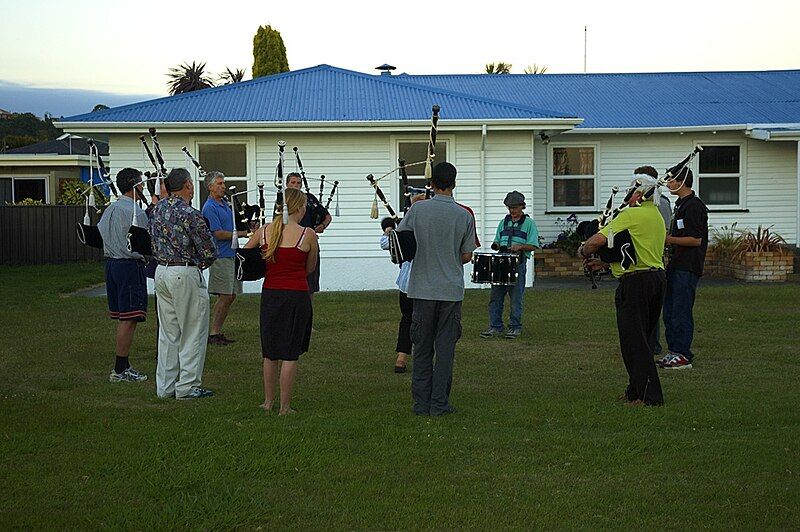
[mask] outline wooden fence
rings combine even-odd
[[[102,250],[85,246],[77,239],[76,224],[84,220],[84,207],[76,206],[66,206],[46,205],[44,206],[0,206],[0,264],[23,264],[27,265],[87,261],[100,261],[103,257]],[[95,214],[92,223],[98,222]]]

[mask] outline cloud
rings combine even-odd
[[[0,81],[0,108],[13,112],[29,112],[41,117],[47,112],[56,117],[73,115],[90,112],[95,105],[102,104],[113,107],[160,97],[164,95],[146,94],[127,94],[90,90],[31,87],[21,84],[4,81]]]

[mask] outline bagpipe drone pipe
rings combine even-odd
[[[375,194],[370,215],[372,219],[378,219],[378,199],[382,202],[390,216],[398,225],[401,220],[387,199],[385,194],[378,184],[379,181],[399,171],[403,197],[402,213],[406,213],[410,209],[413,196],[424,192],[426,199],[433,197],[433,188],[431,183],[433,160],[435,156],[436,139],[437,137],[440,106],[433,104],[432,109],[426,160],[407,164],[402,158],[398,159],[398,166],[376,179],[372,173],[365,177],[374,190]],[[416,240],[412,230],[394,230],[390,232],[389,238],[390,252],[392,262],[398,265],[413,260],[416,252]],[[425,165],[424,173],[426,180],[425,189],[419,189],[410,185],[407,170],[408,166]]]
[[[308,204],[311,211],[311,223],[314,228],[323,223],[329,212],[330,205],[335,194],[337,200],[335,213],[334,215],[338,217],[340,215],[338,189],[339,181],[335,180],[332,186],[326,203],[323,205],[326,177],[323,173],[319,179],[319,195],[315,196],[310,192],[309,179],[306,175],[302,161],[299,154],[299,149],[296,145],[293,149],[295,156],[295,163],[297,171],[300,174],[304,190],[308,199]]]
[[[266,270],[266,262],[263,256],[263,249],[266,244],[265,236],[266,226],[266,202],[264,196],[264,184],[258,184],[259,199],[260,239],[259,246],[250,248],[237,248],[235,252],[235,276],[238,281],[255,281],[263,278]],[[282,224],[286,225],[288,221],[288,210],[285,199],[284,190],[285,183],[284,178],[284,158],[286,142],[281,139],[278,143],[278,160],[274,182],[276,190],[276,198],[272,214],[271,221],[280,218]]]
[[[93,210],[95,215],[101,213],[101,209],[97,207],[95,193],[105,195],[98,185],[106,185],[115,199],[119,195],[103,163],[97,146],[93,139],[87,139],[89,150],[89,179],[87,189],[79,192],[84,196],[85,212],[84,219],[76,225],[77,238],[82,244],[103,250],[103,239],[97,226],[92,224],[92,216],[89,210]],[[98,176],[100,183],[96,184],[94,180],[95,172]]]

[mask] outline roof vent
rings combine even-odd
[[[375,69],[381,71],[381,75],[385,75],[387,76],[391,75],[391,71],[396,69],[396,67],[388,64],[384,64],[377,67],[375,67]]]

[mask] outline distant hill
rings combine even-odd
[[[15,83],[0,81],[0,108],[16,113],[31,113],[43,118],[47,112],[54,117],[69,116],[89,112],[93,109],[96,104],[102,104],[113,107],[164,96],[151,94],[122,94],[99,91],[74,89],[34,88]]]

